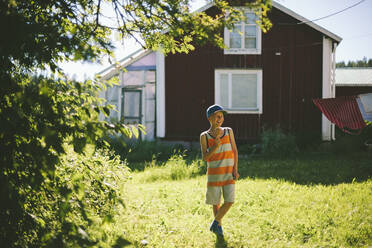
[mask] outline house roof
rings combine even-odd
[[[120,66],[120,68],[125,68],[131,64],[137,61],[150,53],[154,51],[149,50],[145,50],[141,48],[130,54],[117,62]],[[111,65],[109,66],[103,70],[97,73],[98,74],[102,76],[102,79],[108,79],[118,74],[119,70],[115,65]]]
[[[372,88],[372,67],[362,67],[358,68],[354,67],[349,67],[351,68],[336,68],[335,74],[335,85],[338,86],[371,86]]]
[[[338,43],[340,43],[342,39],[341,37],[333,33],[322,27],[307,19],[278,3],[272,0],[272,6],[291,16],[296,19],[300,21],[299,25],[300,24],[305,24],[311,27],[336,41]]]
[[[334,40],[338,43],[340,43],[342,39],[341,37],[316,24],[313,22],[298,14],[278,3],[277,2],[272,0],[271,2],[273,7],[274,7],[280,10],[290,16],[300,21],[299,24],[305,24],[322,33],[326,36],[333,39]],[[214,2],[211,2],[197,10],[197,12],[202,12],[214,6]]]

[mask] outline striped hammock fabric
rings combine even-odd
[[[356,100],[357,96],[341,96],[341,97],[321,99],[313,99],[314,103],[329,120],[336,125],[342,130],[347,133],[352,133],[346,129],[353,130],[357,130],[361,131],[366,125],[362,116],[358,105]]]

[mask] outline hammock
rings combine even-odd
[[[349,130],[353,130],[358,131],[358,135],[366,125],[363,118],[356,99],[358,96],[343,96],[335,98],[317,99],[313,99],[314,103],[328,119],[330,121],[339,127],[343,131],[350,134],[356,134],[349,131]]]

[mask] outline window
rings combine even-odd
[[[226,70],[222,69],[215,71],[215,102],[225,108],[230,113],[262,113],[262,70]]]
[[[256,22],[257,18],[254,12],[244,8],[245,20],[235,24],[233,30],[224,29],[224,36],[225,44],[228,48],[224,50],[224,54],[261,54],[261,30]]]
[[[124,119],[124,123],[127,124],[141,124],[142,122],[142,90],[122,88],[122,92],[121,96],[122,100],[121,115]]]

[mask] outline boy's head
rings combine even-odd
[[[212,105],[209,107],[208,108],[206,112],[208,120],[214,113],[221,112],[224,114],[224,115],[228,113],[219,105],[215,104],[213,105]]]
[[[224,115],[228,113],[219,105],[216,104],[209,107],[208,108],[206,112],[208,120],[212,123],[213,122],[219,122],[215,124],[218,124],[222,125],[222,123],[224,120]]]

